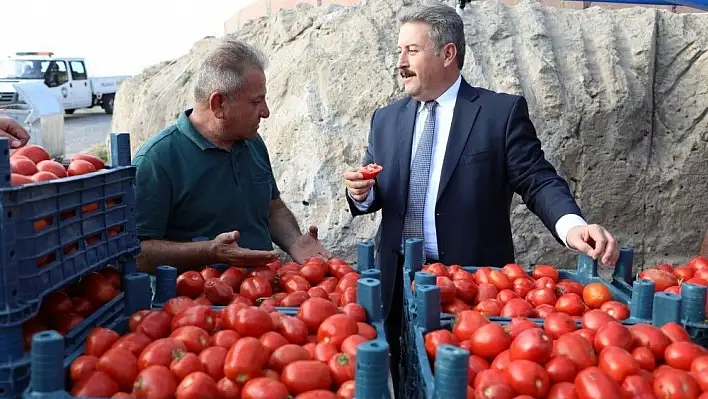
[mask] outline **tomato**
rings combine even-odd
[[[173,319],[169,314],[161,310],[154,310],[147,314],[146,314],[138,327],[136,331],[144,334],[154,340],[167,337],[170,332],[170,325]]]
[[[289,344],[290,342],[284,337],[280,333],[273,331],[269,331],[260,336],[259,340],[265,348],[267,352],[267,356],[270,357],[273,351],[282,346]]]
[[[511,289],[512,287],[511,281],[506,274],[499,270],[491,270],[489,273],[489,279],[491,284],[495,286],[498,290]]]
[[[435,359],[436,354],[438,346],[444,344],[448,344],[457,346],[459,342],[458,338],[450,331],[445,329],[439,329],[425,334],[424,341],[425,348],[427,354],[430,359]]]
[[[10,160],[11,169],[11,173],[26,176],[32,176],[38,172],[37,165],[31,160],[25,157],[15,157]]]
[[[502,352],[496,356],[490,365],[490,368],[502,370],[506,369],[511,361],[510,355],[510,351],[507,349]],[[470,356],[476,356],[475,354]]]
[[[351,380],[343,383],[336,392],[337,398],[333,399],[354,399],[355,391],[355,380]]]
[[[577,396],[575,392],[575,387],[573,383],[567,382],[563,382],[552,385],[550,389],[546,398],[547,399],[577,399]]]
[[[660,327],[660,329],[673,343],[678,342],[691,342],[690,336],[686,330],[682,326],[675,322],[669,322]]]
[[[131,390],[133,383],[139,372],[138,361],[135,355],[126,349],[120,348],[111,348],[100,357],[95,369],[109,375],[113,380],[117,382],[121,390]]]
[[[305,291],[305,292],[311,288],[310,283],[302,276],[298,274],[293,274],[288,276],[281,279],[279,284],[281,288],[289,294],[294,292],[301,291]]]
[[[280,306],[291,307],[297,307],[301,305],[305,301],[310,298],[306,291],[296,291],[287,295],[281,302]]]
[[[569,280],[562,280],[557,283],[555,288],[555,292],[557,296],[561,296],[567,293],[574,293],[582,297],[584,289],[584,286],[578,282],[573,281]]]
[[[138,327],[143,320],[146,315],[152,312],[152,310],[147,309],[145,310],[140,310],[132,314],[129,319],[129,328],[131,332],[136,332]]]
[[[585,328],[596,331],[602,326],[608,323],[613,321],[617,321],[616,319],[603,311],[598,309],[594,309],[587,312],[582,316],[581,320],[581,324],[583,328]]]
[[[440,300],[442,304],[450,302],[455,298],[456,292],[456,287],[453,281],[449,277],[443,276],[437,276],[436,284],[440,291]]]
[[[376,163],[370,163],[360,168],[358,172],[362,174],[364,180],[366,180],[375,179],[377,175],[381,172],[382,168],[382,166]]]
[[[113,299],[118,295],[118,291],[108,279],[102,275],[96,272],[92,272],[82,278],[80,284],[85,297],[97,308],[107,303]]]
[[[555,310],[559,312],[565,313],[571,316],[581,316],[585,309],[585,305],[582,298],[578,294],[572,293],[566,293],[558,298],[554,306]]]
[[[325,289],[320,286],[316,286],[311,288],[307,291],[308,296],[311,297],[315,297],[327,299],[329,295]]]
[[[133,386],[132,394],[137,398],[170,398],[174,396],[177,388],[177,381],[169,368],[163,365],[152,365],[142,370],[138,375]]]
[[[368,340],[372,340],[376,338],[377,337],[377,333],[375,328],[367,323],[357,322],[358,330],[358,335],[360,335],[364,337]]]
[[[173,331],[169,337],[182,341],[188,351],[197,354],[198,354],[207,347],[211,346],[212,342],[211,338],[208,332],[196,326],[183,326]]]
[[[490,322],[484,315],[476,311],[466,310],[456,314],[452,329],[452,333],[456,336],[459,341],[468,340],[479,327]]]
[[[566,313],[554,312],[547,315],[544,324],[544,331],[550,339],[556,339],[562,335],[578,330],[576,324],[572,317]]]
[[[217,381],[217,389],[219,393],[221,399],[241,399],[241,386],[237,384],[233,381],[225,377]]]
[[[101,269],[98,273],[105,277],[118,291],[121,287],[121,271],[114,267],[111,266]]]
[[[202,351],[199,355],[199,359],[202,364],[203,371],[211,376],[216,381],[224,377],[224,367],[228,350],[225,348],[217,346],[212,346]]]
[[[630,311],[628,306],[621,302],[612,300],[604,303],[599,309],[607,313],[614,318],[619,321],[627,319],[630,315]]]
[[[540,318],[545,319],[552,313],[557,313],[554,306],[547,304],[543,304],[534,308],[534,316]]]
[[[119,333],[107,328],[98,327],[93,329],[87,337],[84,352],[87,355],[91,355],[97,357],[101,357],[120,337]]]
[[[231,286],[218,278],[211,278],[206,280],[204,286],[204,294],[211,303],[215,305],[227,305],[233,300],[233,290]]]
[[[495,399],[510,399],[514,398],[515,394],[513,389],[510,385],[505,382],[499,383],[492,383],[485,385],[475,385],[475,387],[472,396],[469,395],[469,389],[467,397],[490,399],[494,398]]]
[[[551,358],[546,364],[546,369],[548,373],[551,383],[556,384],[560,382],[573,382],[577,373],[577,367],[571,359],[565,356],[557,356]]]
[[[70,393],[74,397],[91,397],[108,398],[118,392],[119,388],[118,384],[107,374],[100,371],[91,373],[75,383]]]
[[[355,379],[355,373],[356,363],[355,356],[345,353],[339,353],[330,358],[328,362],[330,373],[336,386],[341,386],[344,382]]]
[[[100,158],[90,154],[82,153],[75,153],[70,159],[71,162],[78,160],[83,160],[88,162],[92,164],[96,170],[105,169],[105,163]]]
[[[128,350],[135,355],[139,356],[142,352],[152,341],[148,336],[142,333],[138,332],[132,332],[134,333],[129,333],[123,336],[119,339],[113,345],[114,348],[123,348]]]
[[[357,322],[366,322],[367,316],[366,311],[363,306],[357,303],[346,304],[342,309],[342,312],[348,315],[353,318]]]
[[[498,293],[498,289],[493,285],[486,283],[479,283],[477,287],[477,301],[481,302],[488,299],[496,299]]]
[[[516,338],[522,331],[533,328],[540,328],[537,324],[530,320],[526,318],[520,317],[512,318],[510,322],[504,328],[507,333],[512,339],[512,340]]]
[[[494,323],[489,323],[479,327],[470,338],[472,346],[472,353],[486,359],[492,359],[504,350],[508,349],[511,343],[511,337],[509,336],[501,325]]]
[[[237,341],[240,337],[238,333],[232,330],[222,330],[217,332],[212,335],[212,345],[222,347],[228,349]]]
[[[196,371],[186,376],[178,385],[176,391],[175,399],[193,399],[197,398],[204,399],[219,399],[219,392],[215,381],[212,377],[205,373],[200,371]]]
[[[71,161],[67,169],[68,176],[73,176],[82,175],[90,173],[96,172],[96,168],[89,162],[84,160],[76,159],[78,160]]]
[[[505,304],[511,300],[512,299],[516,298],[520,298],[518,294],[513,291],[509,289],[505,289],[498,292],[496,299],[503,304]]]
[[[196,298],[203,293],[205,282],[205,280],[199,272],[195,271],[186,271],[178,276],[176,282],[176,292],[177,296],[186,296],[193,299]]]
[[[653,398],[653,388],[651,383],[638,375],[630,375],[624,379],[620,387],[621,392],[623,395],[623,397],[632,398]]]
[[[253,301],[257,300],[258,298],[271,296],[273,293],[272,287],[264,277],[258,276],[252,276],[247,278],[246,278],[240,286],[240,295],[241,295]]]
[[[73,383],[85,377],[89,374],[96,370],[96,366],[98,362],[98,358],[95,356],[85,354],[78,357],[71,363],[70,370],[70,378]]]
[[[554,291],[548,288],[534,288],[526,295],[525,299],[535,307],[537,307],[542,304],[555,305],[557,299],[555,295]]]
[[[627,327],[616,321],[612,321],[599,328],[596,332],[593,344],[595,350],[598,353],[608,346],[614,346],[622,348],[626,350],[631,350],[634,346],[632,335]]]
[[[596,309],[600,308],[603,304],[613,299],[611,291],[603,283],[597,282],[593,282],[586,285],[583,291],[583,299],[588,306],[592,309]]]
[[[29,159],[36,164],[44,160],[50,160],[50,154],[42,146],[35,144],[29,144],[16,150],[12,153],[11,158],[17,158],[23,156]]]
[[[84,319],[83,317],[77,314],[73,313],[67,314],[62,314],[54,316],[54,321],[53,328],[58,332],[63,335],[65,335],[79,325]]]
[[[630,333],[632,334],[633,340],[635,346],[644,346],[649,348],[652,352],[656,360],[663,360],[665,350],[671,343],[670,339],[659,329],[649,324],[638,324],[629,326]]]
[[[657,398],[696,398],[702,393],[699,385],[696,381],[687,371],[674,369],[669,367],[663,373],[655,375],[653,383],[653,391]]]
[[[358,326],[356,321],[352,317],[342,313],[338,313],[328,317],[321,323],[317,332],[317,342],[330,342],[338,348],[340,348],[343,341],[347,337],[358,333]]]
[[[681,341],[672,343],[666,347],[664,354],[666,364],[677,369],[686,370],[686,371],[690,370],[692,361],[700,356],[708,354],[708,350],[694,343],[685,341]]]
[[[168,367],[174,359],[183,355],[183,353],[187,351],[185,346],[181,341],[171,338],[162,338],[154,341],[149,344],[145,348],[140,354],[138,358],[138,365],[140,369],[144,369],[152,365],[161,365]]]
[[[538,280],[543,277],[547,277],[551,278],[554,282],[558,282],[559,278],[559,274],[558,270],[553,267],[554,266],[541,264],[535,266],[532,271],[532,277]]]
[[[360,335],[356,334],[348,337],[342,342],[341,348],[341,352],[351,355],[351,356],[356,358],[357,348],[360,344],[369,341],[364,337]]]
[[[169,299],[164,305],[162,310],[171,316],[174,316],[179,313],[183,310],[187,308],[195,305],[195,301],[187,296],[179,296]]]
[[[543,398],[547,393],[551,384],[547,371],[540,365],[534,361],[522,359],[518,359],[510,362],[506,371],[506,375],[510,385],[516,393],[530,395],[537,398]]]
[[[286,399],[290,397],[287,386],[281,382],[267,377],[259,377],[250,380],[244,385],[241,394],[241,399]]]
[[[15,173],[11,173],[11,185],[15,186],[33,183],[35,182],[29,177],[21,174]],[[36,230],[40,230],[41,229],[35,228]]]
[[[692,360],[690,368],[691,373],[695,373],[696,374],[706,369],[708,369],[708,355],[701,355]]]
[[[196,326],[209,332],[214,330],[215,322],[211,306],[203,305],[200,304],[187,308],[173,317],[171,321],[171,329],[175,330],[180,327],[190,325]]]
[[[693,258],[689,261],[687,265],[697,270],[701,270],[708,269],[708,258],[704,256],[700,255]]]
[[[284,367],[293,362],[299,360],[312,360],[308,351],[302,346],[294,344],[286,344],[275,349],[272,353],[267,364],[268,367],[279,373],[283,370]]]
[[[696,269],[690,266],[686,265],[684,266],[679,266],[673,269],[672,272],[679,282],[679,283],[683,281],[691,279],[696,273]]]
[[[678,285],[678,280],[672,273],[654,268],[644,270],[638,274],[638,279],[645,279],[653,281],[655,285],[655,292],[663,291],[671,286]]]
[[[54,180],[58,178],[57,176],[50,172],[46,171],[40,171],[31,176],[31,179],[36,182],[47,181]]]
[[[486,316],[499,316],[501,312],[502,306],[498,300],[494,299],[486,299],[481,301],[475,306],[473,310],[481,313]]]
[[[534,311],[530,303],[523,299],[519,298],[512,298],[502,307],[500,312],[500,316],[505,317],[531,317]]]
[[[621,397],[619,385],[599,368],[593,366],[584,369],[578,373],[574,381],[576,394],[579,398],[588,399],[596,399],[619,398]]]
[[[506,264],[501,270],[508,278],[511,282],[519,278],[524,278],[528,276],[527,272],[519,264],[513,263],[511,264]]]
[[[283,370],[281,374],[281,380],[287,387],[290,393],[296,395],[310,390],[323,389],[328,390],[332,384],[332,378],[330,372],[330,368],[324,363],[314,360],[298,360],[287,365]]]
[[[240,310],[237,314],[235,325],[235,329],[242,337],[244,336],[259,337],[266,332],[275,330],[275,326],[271,318],[267,312],[258,308],[249,307]]]
[[[550,277],[542,277],[537,280],[534,283],[535,288],[540,289],[546,288],[552,290],[555,294],[556,286],[556,282]]]
[[[308,329],[303,321],[295,317],[290,316],[286,316],[281,319],[277,329],[278,332],[291,343],[300,345],[304,345],[307,341]]]
[[[316,390],[308,391],[296,396],[296,399],[340,399],[335,393],[328,390],[322,389],[318,389]]]
[[[585,338],[580,335],[575,333],[560,336],[555,342],[552,356],[566,356],[576,364],[578,370],[597,365],[597,359],[596,354],[591,344]]]
[[[529,278],[518,278],[513,281],[512,286],[513,291],[521,297],[525,299],[529,292],[535,288],[534,282]]]
[[[530,360],[544,365],[551,357],[553,349],[553,341],[544,332],[541,328],[532,328],[523,331],[512,341],[509,348],[510,360]]]
[[[639,373],[640,368],[639,364],[627,350],[623,348],[615,346],[606,346],[599,354],[598,367],[614,380],[621,384],[626,377]]]
[[[635,348],[632,352],[633,357],[638,363],[641,368],[648,371],[653,371],[656,367],[656,361],[653,352],[648,347],[640,346]]]
[[[260,374],[261,370],[268,360],[266,349],[260,341],[253,337],[241,337],[228,351],[224,364],[224,372],[225,376],[241,384],[252,378],[257,378]]]
[[[197,355],[193,353],[184,353],[179,357],[173,360],[169,367],[171,372],[177,377],[180,381],[185,378],[188,374],[199,371],[204,371],[204,369],[201,361]]]

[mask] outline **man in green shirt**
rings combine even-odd
[[[313,226],[303,235],[294,216],[280,198],[280,193],[273,175],[267,149],[258,132],[260,119],[270,116],[266,100],[265,58],[260,52],[240,41],[226,40],[207,56],[197,73],[194,91],[194,108],[184,111],[175,122],[144,143],[135,155],[133,162],[137,167],[135,192],[137,234],[142,241],[142,253],[138,261],[139,271],[154,273],[156,266],[165,264],[177,267],[179,272],[208,264],[222,263],[237,266],[258,266],[274,261],[278,257],[272,246],[273,241],[300,264],[311,256],[330,257],[317,238],[317,228]],[[194,237],[208,237],[207,241],[191,242]]]

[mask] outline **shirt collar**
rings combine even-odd
[[[455,104],[461,83],[461,75],[459,75],[455,82],[442,94],[435,100],[438,104],[437,107],[449,108],[453,108]],[[420,102],[417,112],[420,113],[424,108],[425,102]]]
[[[192,141],[203,151],[211,149],[220,149],[216,145],[203,136],[194,126],[189,119],[190,114],[193,112],[193,108],[190,108],[181,113],[177,121],[178,130]],[[232,150],[238,150],[249,145],[247,140],[235,140]]]

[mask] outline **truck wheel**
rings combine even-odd
[[[65,112],[66,114],[70,115],[74,113],[75,111],[75,109],[66,109]]]
[[[111,114],[113,113],[114,105],[114,95],[108,95],[103,98],[102,105],[102,107],[107,114]]]

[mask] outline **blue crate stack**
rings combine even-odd
[[[112,133],[111,138],[111,166],[88,175],[76,176],[18,186],[10,186],[11,173],[9,143],[7,139],[0,139],[0,252],[0,357],[0,398],[18,398],[29,383],[30,369],[30,355],[24,352],[22,324],[37,314],[43,297],[88,273],[101,269],[109,264],[120,267],[124,276],[137,270],[134,258],[140,247],[136,234],[134,211],[135,199],[133,189],[136,169],[130,165],[130,141],[128,133]],[[100,325],[122,311],[123,297],[122,293],[99,309],[63,337],[62,344],[69,351],[83,341],[91,328]],[[35,229],[36,220],[44,220],[49,225],[40,229]],[[89,212],[83,212],[83,206],[97,204],[99,208]],[[119,233],[109,237],[107,230],[112,227],[120,227]],[[65,254],[64,247],[75,245],[73,252]],[[87,243],[86,237],[93,237],[92,243]],[[107,207],[106,200],[112,201]]]

